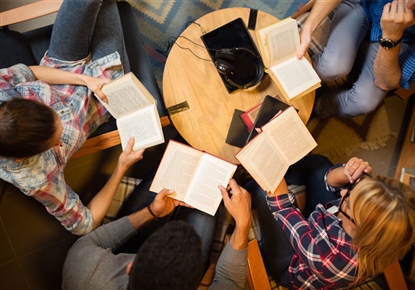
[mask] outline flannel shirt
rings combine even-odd
[[[357,277],[357,253],[352,246],[352,239],[342,228],[341,221],[337,216],[326,210],[332,206],[339,206],[340,199],[328,203],[325,207],[321,204],[317,205],[315,210],[312,212],[307,220],[297,208],[293,205],[295,201],[294,194],[290,193],[279,196],[271,197],[266,197],[268,204],[273,215],[288,237],[296,253],[293,257],[288,268],[291,285],[296,289],[335,289],[348,287],[356,281]]]
[[[405,30],[403,40],[404,43],[408,43],[411,47],[399,55],[399,62],[400,63],[402,76],[401,77],[400,86],[408,90],[409,90],[415,81],[415,24]],[[371,42],[378,42],[380,37],[382,36],[382,32],[380,24],[380,20],[382,15],[384,6],[393,1],[387,0],[379,0],[375,1],[371,0],[362,0],[362,5],[365,12],[367,18],[371,24],[370,39]]]
[[[79,197],[66,183],[64,179],[64,169],[72,154],[77,151],[91,133],[95,131],[99,125],[108,120],[110,115],[106,110],[85,86],[63,85],[50,85],[40,80],[36,80],[32,72],[26,65],[18,64],[9,68],[0,70],[0,103],[13,98],[21,98],[40,101],[55,110],[60,116],[63,127],[63,132],[59,144],[40,154],[26,159],[21,162],[15,162],[15,158],[0,157],[0,178],[12,184],[21,190],[25,195],[33,197],[44,205],[49,213],[56,217],[67,230],[78,235],[82,235],[92,231],[93,221],[92,215],[88,208],[83,205]],[[61,69],[67,71],[96,77],[113,79],[122,75],[122,67],[119,54],[116,52],[107,56],[91,62],[90,56],[82,60],[76,61],[63,61],[45,56],[42,60],[40,65]]]

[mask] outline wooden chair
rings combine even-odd
[[[141,71],[145,70],[147,72],[140,75],[145,75],[144,80],[138,76],[146,87],[157,100],[158,108],[162,127],[168,126],[170,122],[169,118],[166,113],[163,100],[154,76],[152,70],[145,48],[141,40],[139,31],[131,31],[130,27],[131,22],[127,22],[128,17],[121,17],[123,22],[123,30],[128,36],[128,40],[132,45],[132,53],[128,55],[135,55],[132,59],[138,63],[135,67],[139,67]],[[62,4],[63,0],[41,0],[2,12],[0,14],[0,26],[2,30],[1,38],[9,36],[5,34],[9,32],[9,26],[15,24],[43,17],[57,12]],[[93,134],[71,158],[73,159],[103,150],[120,144],[120,140],[119,135],[113,120],[113,124],[103,124],[98,130],[99,134]],[[28,42],[31,47],[36,63],[27,63],[23,60],[19,58],[15,63],[22,62],[28,65],[33,65],[39,63],[40,58],[46,50],[50,35],[51,26],[46,28],[40,28],[46,30],[32,37],[31,32],[21,33],[10,31],[14,35],[24,42]],[[45,39],[40,48],[32,46],[31,39],[35,39],[37,43],[39,36]],[[129,52],[128,43],[126,43],[127,49],[127,53]],[[120,9],[121,14],[124,10]],[[141,56],[136,56],[141,53]]]

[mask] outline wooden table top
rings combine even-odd
[[[240,149],[225,142],[232,117],[235,109],[245,111],[262,102],[266,95],[277,96],[279,92],[267,74],[256,87],[245,90],[237,90],[229,95],[217,71],[213,62],[201,60],[194,55],[206,59],[211,59],[201,40],[202,30],[197,24],[190,24],[181,35],[189,39],[179,37],[176,42],[181,46],[193,50],[182,49],[177,45],[173,45],[166,62],[163,78],[163,92],[165,104],[167,108],[187,101],[189,109],[170,115],[171,120],[178,131],[189,144],[195,148],[205,151],[234,163],[239,163],[234,156]],[[249,8],[228,8],[208,13],[196,21],[207,33],[239,17],[247,24],[250,10]],[[297,110],[304,123],[308,122],[313,108],[315,91],[297,100],[292,103]],[[258,10],[256,29],[260,29],[279,21],[276,17]],[[255,34],[249,30],[254,41],[256,42]],[[203,47],[193,44],[188,39],[197,43]]]

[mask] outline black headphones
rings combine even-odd
[[[246,89],[259,83],[264,75],[264,67],[260,56],[247,48],[237,47],[235,48],[227,48],[219,49],[215,54],[215,61],[214,61],[216,68],[220,74],[224,76],[225,81],[230,85],[239,89]]]

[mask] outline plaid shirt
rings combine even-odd
[[[31,196],[44,205],[49,213],[55,216],[66,229],[77,235],[85,234],[91,231],[93,224],[92,214],[82,203],[79,197],[66,183],[64,179],[64,169],[72,154],[77,151],[91,133],[100,125],[108,119],[110,115],[106,110],[85,86],[63,85],[50,85],[40,80],[36,80],[31,70],[22,63],[0,71],[0,103],[13,98],[21,98],[40,101],[54,109],[60,116],[64,129],[59,144],[42,153],[33,157],[27,158],[22,162],[15,162],[15,158],[0,157],[0,178],[12,184],[18,188],[26,195]],[[116,52],[90,63],[90,57],[79,61],[62,61],[45,56],[42,60],[40,65],[56,68],[71,72],[102,78],[114,79],[122,74],[122,67],[118,53]]]
[[[334,214],[326,210],[334,205],[339,206],[340,200],[336,200],[327,204],[326,207],[319,204],[307,220],[297,208],[293,205],[295,198],[291,192],[280,196],[272,197],[267,197],[267,201],[273,215],[286,234],[296,252],[292,259],[288,269],[290,277],[290,281],[294,289],[336,289],[350,286],[356,280],[357,268],[357,254],[351,244],[351,237],[343,230],[340,219]]]
[[[401,67],[402,75],[401,79],[400,86],[408,90],[409,90],[415,81],[415,24],[405,30],[403,40],[403,42],[410,44],[410,47],[404,52],[400,54],[399,58],[399,62]],[[362,5],[366,14],[367,18],[372,25],[370,33],[370,42],[378,42],[382,32],[380,25],[380,21],[383,11],[384,6],[393,1],[387,0],[379,0],[375,1],[371,0],[362,0]]]

